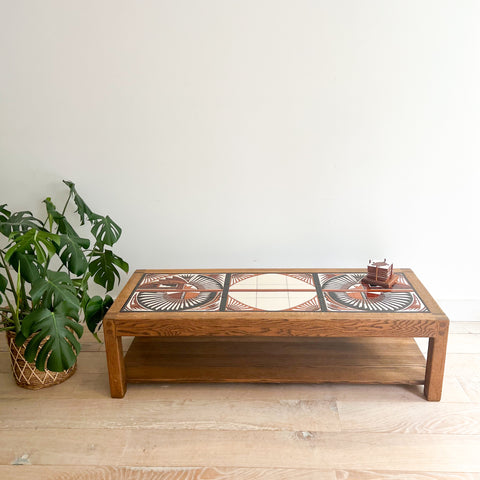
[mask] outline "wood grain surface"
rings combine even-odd
[[[340,423],[335,402],[316,400],[233,400],[229,401],[212,399],[204,400],[191,400],[181,399],[173,400],[151,399],[147,401],[119,402],[108,398],[89,401],[71,399],[55,400],[55,415],[51,417],[51,405],[27,399],[13,403],[9,400],[0,400],[0,432],[7,430],[32,426],[39,428],[60,428],[68,421],[69,428],[76,429],[90,428],[148,430],[251,430],[255,431],[294,430],[305,430],[312,429],[325,432],[340,432]],[[19,410],[23,411],[20,418],[17,414]]]
[[[478,473],[441,472],[424,472],[402,471],[393,472],[385,471],[338,471],[336,474],[336,480],[480,480],[480,474]]]
[[[474,332],[477,326],[462,322],[461,328],[452,330],[449,336],[456,349],[447,355],[443,397],[440,403],[425,402],[421,386],[414,385],[280,384],[132,384],[124,400],[110,399],[104,347],[85,335],[77,373],[63,384],[37,392],[20,389],[14,384],[5,348],[0,353],[0,476],[2,480],[24,479],[55,480],[150,480],[297,479],[308,480],[480,480],[479,397],[475,395],[475,386],[479,380],[480,356],[477,350],[479,334]],[[297,352],[294,342],[284,346],[284,352]],[[315,352],[314,339],[306,351]]]
[[[104,324],[106,351],[111,397],[123,399],[128,383],[155,382],[222,382],[309,383],[335,382],[342,383],[383,383],[424,384],[425,397],[431,401],[440,401],[442,393],[449,320],[413,272],[409,269],[397,269],[403,273],[430,310],[424,313],[391,312],[269,311],[256,312],[196,311],[154,311],[138,312],[122,311],[123,306],[145,273],[185,273],[189,270],[140,270],[133,274],[105,317]],[[159,348],[150,347],[146,339],[139,343],[138,337],[235,337],[286,337],[338,338],[343,337],[429,337],[426,367],[411,364],[407,361],[403,366],[398,363],[400,356],[389,362],[389,358],[376,364],[350,363],[346,365],[309,356],[302,364],[292,356],[285,355],[282,362],[268,351],[261,355],[243,355],[244,359],[222,356],[213,354],[214,342],[198,357],[158,356]],[[231,270],[191,270],[190,273],[226,273],[331,272],[331,269],[281,269]],[[137,336],[124,361],[121,336]],[[243,345],[245,351],[249,346]]]
[[[356,432],[410,433],[435,434],[443,434],[447,433],[467,435],[480,435],[480,405],[472,405],[468,403],[426,403],[417,405],[415,409],[409,408],[408,404],[401,403],[353,402],[337,402],[342,421],[342,430]]]
[[[0,452],[0,464],[9,464],[26,454],[32,464],[60,465],[64,464],[150,466],[228,466],[274,468],[314,468],[333,469],[341,463],[345,469],[380,469],[434,471],[454,471],[460,467],[467,472],[480,472],[480,459],[478,453],[480,435],[430,435],[427,442],[422,434],[398,434],[325,432],[285,430],[281,431],[254,431],[242,430],[222,431],[194,430],[146,430],[118,429],[113,432],[103,429],[74,429],[56,428],[48,429],[48,442],[45,438],[45,430],[28,428],[2,431],[2,448]],[[406,452],[416,452],[409,457]]]
[[[336,480],[334,472],[315,469],[287,469],[277,468],[273,469],[263,468],[236,468],[214,467],[194,468],[130,467],[58,467],[44,467],[32,466],[24,467],[0,466],[0,479],[5,480],[29,480],[33,479],[38,480]]]
[[[425,376],[425,360],[414,340],[409,338],[270,338],[264,341],[262,337],[244,338],[239,341],[223,336],[220,340],[208,338],[167,339],[154,337],[136,337],[125,358],[127,382],[247,382],[272,383],[316,383],[329,382],[422,384]]]

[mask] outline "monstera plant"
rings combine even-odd
[[[24,355],[27,362],[33,362],[39,371],[63,372],[73,366],[80,351],[79,339],[83,332],[83,322],[97,338],[97,331],[106,312],[113,301],[108,293],[120,278],[120,270],[128,272],[128,264],[113,252],[111,247],[117,242],[121,234],[121,229],[110,217],[94,213],[76,191],[75,184],[69,181],[64,181],[69,191],[67,201],[59,211],[49,197],[44,200],[46,213],[43,219],[36,218],[30,211],[11,212],[6,205],[0,205],[0,328],[14,335],[15,346],[24,346]],[[69,205],[73,200],[79,220],[75,228],[65,215]],[[103,287],[104,296],[89,296],[93,283]]]

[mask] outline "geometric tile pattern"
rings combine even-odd
[[[379,287],[372,288],[361,283],[361,280],[365,275],[361,273],[348,273],[344,274],[318,274],[327,311],[336,311],[340,312],[351,311],[384,312],[428,312],[428,310],[418,295],[411,286],[403,274],[398,274],[398,282],[390,289],[386,289]]]
[[[403,274],[398,273],[399,281],[390,289],[365,286],[359,281],[366,275],[362,273],[242,273],[184,273],[172,274],[150,273],[144,274],[122,309],[123,312],[219,311],[226,312],[253,311],[295,311],[368,312],[428,312],[429,310]]]

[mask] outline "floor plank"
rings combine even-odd
[[[321,433],[306,431],[217,431],[195,430],[116,430],[113,436],[103,429],[76,429],[74,436],[71,429],[19,429],[3,431],[0,441],[0,464],[10,464],[20,459],[26,459],[33,465],[84,465],[181,466],[226,466],[277,468],[355,469],[480,472],[479,435],[429,435],[428,439],[422,434],[338,433]]]
[[[416,404],[414,409],[407,403],[348,402],[337,402],[343,432],[351,432],[415,433],[432,434],[480,435],[480,404],[462,403],[427,402]]]
[[[480,354],[480,334],[475,333],[468,333],[466,334],[449,334],[448,341],[447,349],[447,353],[458,354]]]
[[[170,430],[294,430],[309,430],[328,432],[340,432],[340,424],[335,402],[329,402],[313,400],[218,400],[211,398],[207,400],[190,400],[182,398],[174,400],[152,399],[148,401],[133,401],[127,398],[121,401],[112,398],[88,401],[73,399],[55,400],[55,415],[51,415],[52,407],[50,402],[40,402],[36,399],[26,399],[13,402],[9,400],[0,400],[0,430],[32,428],[47,429],[63,428],[72,429],[99,428],[111,429]]]
[[[83,349],[76,374],[63,384],[38,391],[29,391],[17,387],[13,381],[5,342],[0,341],[0,479],[107,480],[111,479],[130,480],[218,480],[228,479],[377,480],[480,480],[480,411],[480,322],[458,322],[451,331],[442,402],[436,403],[424,401],[422,386],[390,385],[303,384],[279,385],[244,384],[148,384],[129,385],[127,396],[122,400],[110,398],[104,347],[87,334],[82,340]],[[125,350],[132,339],[124,338]]]
[[[348,401],[409,402],[424,401],[423,386],[391,385],[305,384],[203,384],[133,384],[128,387],[127,399],[141,401],[156,398],[163,400],[182,399],[193,400],[224,399],[245,399],[258,400],[297,399],[327,401],[343,400]],[[49,399],[73,398],[90,400],[110,398],[110,394],[107,375],[102,373],[86,373],[80,368],[68,381],[54,387],[34,392],[25,390],[16,386],[11,373],[0,374],[0,399]],[[449,376],[444,379],[442,402],[469,402],[469,398],[456,377]]]
[[[480,480],[480,473],[439,472],[424,472],[390,471],[343,471],[336,471],[336,480]]]
[[[254,468],[219,467],[164,468],[160,467],[124,467],[102,466],[98,467],[72,466],[0,466],[0,479],[5,480],[138,480],[336,480],[335,472],[329,471],[308,469]]]
[[[470,376],[466,377],[462,376],[457,377],[460,384],[466,393],[466,394],[471,402],[476,402],[480,403],[480,373],[479,375]]]

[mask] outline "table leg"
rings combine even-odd
[[[126,378],[125,367],[122,344],[122,338],[116,335],[116,330],[113,321],[109,320],[105,320],[103,326],[104,332],[106,353],[109,376],[110,389],[112,398],[123,398],[126,392]]]
[[[427,400],[432,401],[440,401],[442,392],[443,379],[446,355],[449,322],[448,320],[439,324],[439,332],[437,336],[429,338],[429,343],[426,370],[424,393]]]

